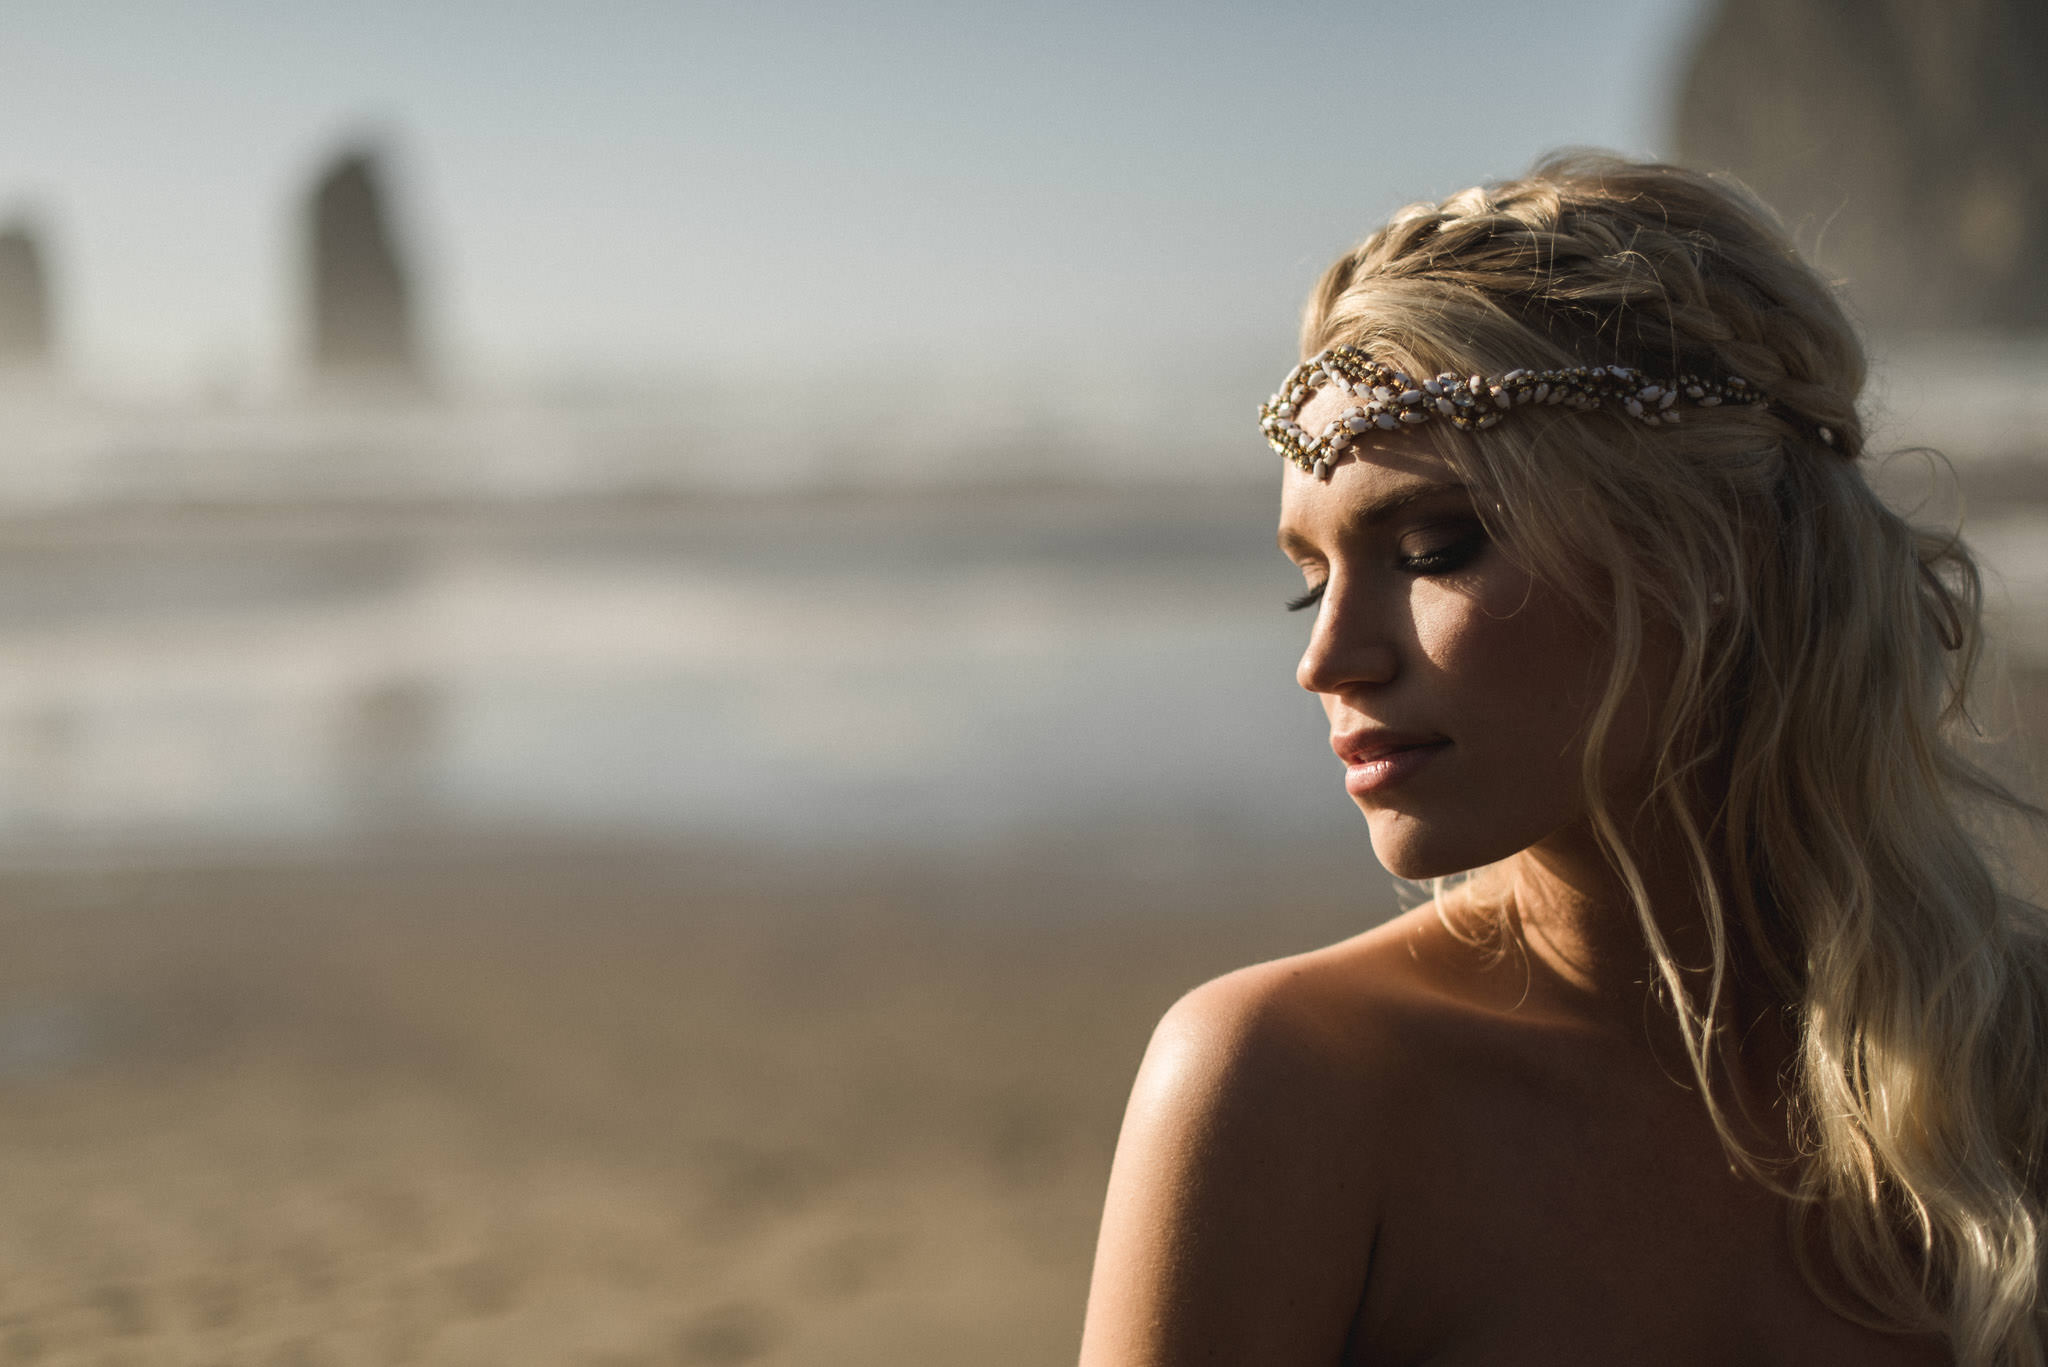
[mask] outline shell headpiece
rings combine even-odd
[[[1260,408],[1261,427],[1271,447],[1304,471],[1328,480],[1333,459],[1357,437],[1375,428],[1390,430],[1440,419],[1462,430],[1486,429],[1518,407],[1539,404],[1586,410],[1605,408],[1653,426],[1680,422],[1680,405],[1708,408],[1728,403],[1764,406],[1770,399],[1739,376],[1713,380],[1687,374],[1661,380],[1625,366],[1593,366],[1539,370],[1517,369],[1497,377],[1444,374],[1420,381],[1375,359],[1356,347],[1337,345],[1295,366],[1279,389]],[[1295,419],[1312,395],[1329,385],[1360,400],[1342,411],[1319,433],[1308,432]],[[1822,442],[1834,446],[1834,434],[1824,426],[1817,431]]]

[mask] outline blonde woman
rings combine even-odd
[[[1261,412],[1266,439],[1285,457],[1279,543],[1303,573],[1313,623],[1296,678],[1322,700],[1345,781],[1383,865],[1405,880],[1436,880],[1434,901],[1352,941],[1227,975],[1187,995],[1161,1022],[1136,1081],[1110,1183],[1081,1355],[1085,1364],[2040,1364],[2048,964],[2043,913],[2002,893],[1973,834],[1983,815],[2026,810],[1956,748],[1978,635],[1977,568],[1960,543],[1901,521],[1868,487],[1857,407],[1865,361],[1839,304],[1766,211],[1730,183],[1678,168],[1578,154],[1546,161],[1523,179],[1408,208],[1327,271],[1306,307],[1302,361]]]

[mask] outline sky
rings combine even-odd
[[[1515,172],[1547,148],[1587,144],[1652,155],[1667,147],[1665,106],[1700,0],[1312,5],[1136,4],[703,4],[242,0],[9,0],[0,18],[0,214],[27,214],[46,235],[66,369],[83,384],[112,392],[269,389],[289,383],[299,356],[302,198],[326,158],[364,139],[384,150],[442,370],[475,385],[670,381],[681,377],[941,372],[951,364],[1043,376],[1131,357],[1201,366],[1290,351],[1297,304],[1322,264],[1400,204]]]

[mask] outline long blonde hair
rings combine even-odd
[[[1946,1334],[1962,1364],[2042,1364],[2044,1148],[2048,1148],[2048,919],[2001,889],[1980,831],[1983,815],[2034,811],[1963,753],[1980,638],[1980,571],[1956,534],[1910,525],[1875,495],[1862,467],[1864,354],[1843,309],[1766,208],[1729,181],[1685,169],[1577,152],[1546,159],[1524,178],[1409,207],[1327,270],[1305,310],[1303,355],[1346,342],[1419,375],[1593,363],[1745,379],[1773,398],[1770,407],[1688,411],[1680,427],[1651,429],[1607,415],[1534,410],[1483,434],[1439,438],[1504,548],[1612,628],[1613,664],[1585,746],[1584,780],[1597,834],[1629,891],[1712,1119],[1732,1157],[1788,1194],[1824,1237],[1825,1265],[1805,1261],[1810,1282],[1845,1314],[1892,1329]],[[1715,1060],[1737,975],[1783,1004],[1798,1036],[1797,1067],[1785,1083],[1797,1161],[1779,1169],[1748,1151],[1720,1102]],[[1678,642],[1678,682],[1662,706],[1652,794],[1644,812],[1613,812],[1595,781],[1608,731],[1628,692],[1649,630]],[[1663,937],[1624,832],[1645,816],[1678,835],[1704,915],[1712,958],[1702,971],[1681,966]]]

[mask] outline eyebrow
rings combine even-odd
[[[1410,486],[1383,496],[1367,504],[1357,519],[1358,525],[1366,529],[1378,526],[1417,502],[1443,495],[1469,492],[1468,487],[1460,483],[1427,482]],[[1308,540],[1284,524],[1278,531],[1277,541],[1283,551],[1313,552],[1315,548]]]

